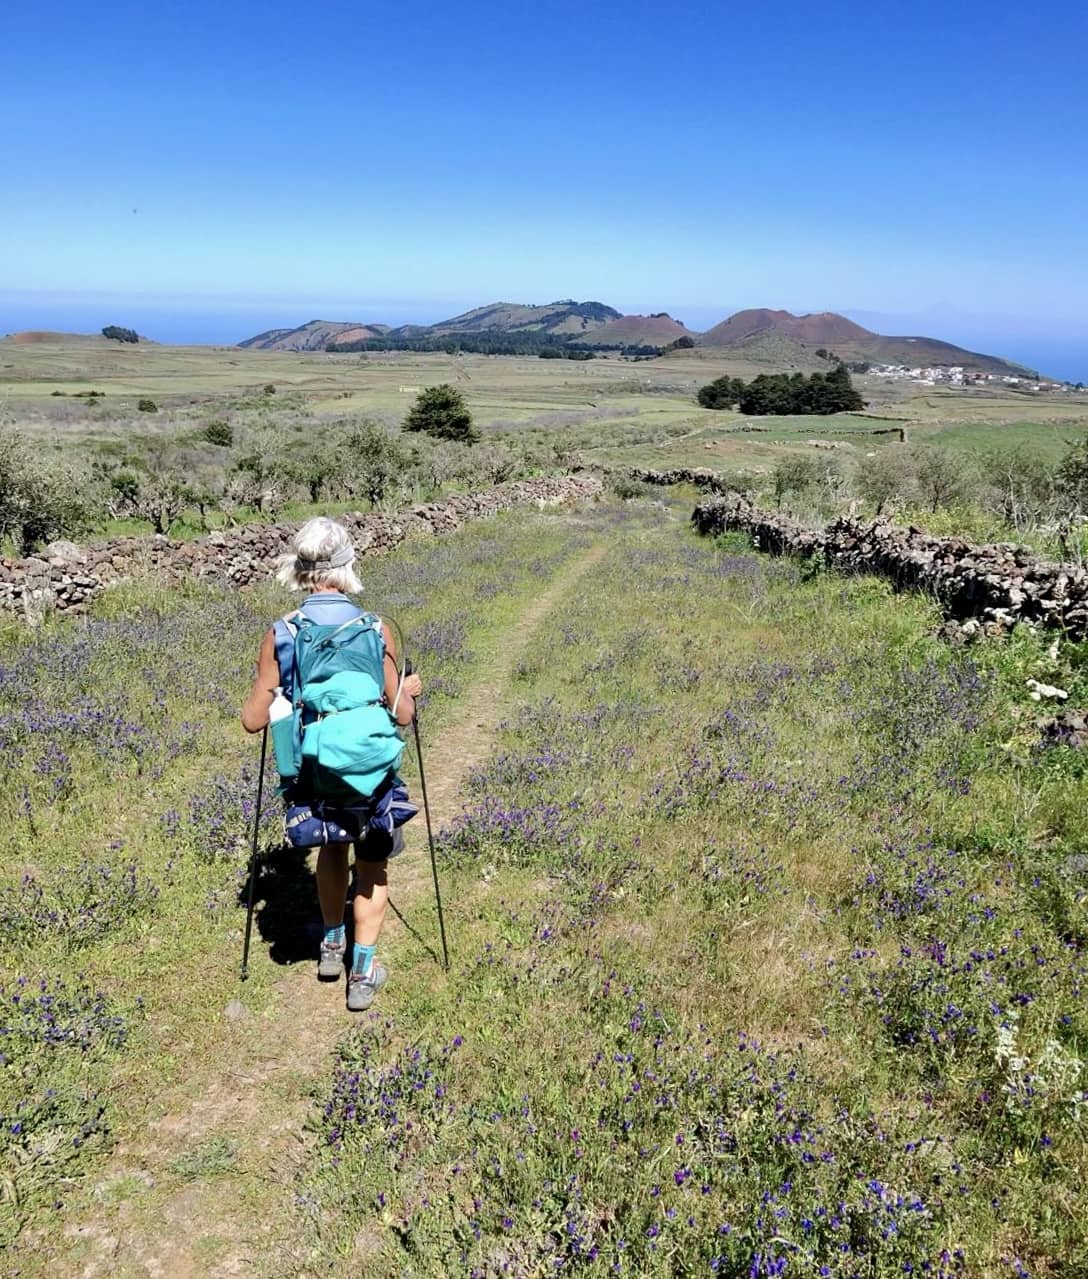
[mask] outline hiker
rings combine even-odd
[[[347,598],[363,590],[353,568],[354,552],[346,528],[326,516],[309,520],[293,537],[293,550],[277,561],[276,578],[290,589],[308,592],[299,609],[276,622],[262,640],[254,683],[242,710],[243,727],[254,734],[290,711],[301,746],[301,762],[284,787],[286,837],[294,847],[319,847],[316,880],[324,927],[317,979],[335,982],[343,971],[346,949],[344,910],[349,880],[348,849],[355,849],[354,945],[347,986],[347,1008],[353,1012],[367,1009],[386,980],[388,971],[374,957],[388,902],[387,859],[403,849],[402,824],[417,812],[394,769],[404,745],[398,729],[411,725],[422,685],[418,675],[398,673],[394,640],[386,624]],[[310,743],[338,732],[337,749],[344,755],[343,732],[356,728],[363,715],[378,716],[366,722],[366,750],[374,741],[386,752],[366,779],[380,778],[377,791],[369,794],[369,782],[350,777],[355,789],[346,786],[344,773],[334,778],[318,744],[316,757],[306,758]],[[365,708],[325,705],[311,693],[342,688],[353,681],[373,691]],[[281,777],[291,771],[280,759],[280,743],[275,743]]]

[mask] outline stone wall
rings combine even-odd
[[[626,472],[632,479],[649,484],[667,486],[686,483],[705,491],[723,494],[728,491],[728,480],[711,470],[702,468],[673,468],[665,471],[651,469],[633,468]]]
[[[300,523],[249,524],[209,535],[195,542],[181,542],[160,536],[115,538],[81,547],[68,542],[53,543],[37,557],[0,560],[0,609],[33,621],[52,609],[79,614],[103,588],[132,577],[154,575],[172,581],[208,578],[241,586],[268,578],[274,559],[285,551]],[[603,491],[600,479],[585,473],[503,483],[475,494],[456,495],[393,514],[351,514],[337,517],[351,530],[357,553],[362,556],[384,553],[409,538],[435,536],[455,531],[467,522],[519,506],[542,506],[593,499]]]
[[[1030,550],[1010,544],[974,545],[961,539],[929,535],[915,527],[902,527],[884,519],[865,521],[850,517],[839,518],[822,529],[808,529],[787,517],[755,508],[743,499],[717,497],[696,505],[691,522],[698,532],[711,535],[730,530],[745,532],[756,547],[772,553],[816,557],[839,569],[880,575],[892,580],[897,590],[916,589],[934,596],[954,624],[949,632],[967,636],[983,630],[997,632],[1022,621],[1061,628],[1077,639],[1088,634],[1088,573],[1084,569],[1042,559]]]

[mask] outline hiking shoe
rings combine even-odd
[[[365,1011],[371,1006],[376,995],[387,980],[388,972],[384,966],[374,961],[365,977],[353,972],[349,973],[347,989],[347,1009],[354,1012]]]
[[[346,938],[339,942],[321,940],[320,953],[317,975],[320,981],[337,981],[343,972],[346,949]]]

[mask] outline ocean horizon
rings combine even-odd
[[[95,334],[108,324],[131,328],[153,341],[168,345],[234,345],[261,332],[277,328],[292,328],[314,319],[394,324],[432,324],[480,304],[451,299],[410,302],[384,300],[371,304],[326,299],[229,301],[194,306],[193,301],[97,296],[87,298],[21,293],[0,294],[0,337],[30,329]],[[953,320],[946,324],[934,320],[923,334],[916,328],[902,328],[899,333],[935,338],[1024,365],[1056,380],[1088,383],[1088,335],[1011,333],[1005,320],[1000,331],[989,335],[979,327],[977,318],[967,327],[959,328]],[[719,313],[710,307],[688,308],[693,320]],[[723,319],[738,308],[722,308],[719,317]],[[669,312],[685,319],[683,307]]]

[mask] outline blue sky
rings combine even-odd
[[[1062,2],[1014,10],[986,4],[644,4],[521,6],[487,3],[370,5],[61,3],[6,12],[0,52],[0,103],[6,121],[0,206],[0,330],[27,326],[54,314],[124,323],[147,314],[171,331],[150,336],[229,340],[270,325],[314,318],[434,319],[485,301],[598,298],[626,310],[668,309],[696,327],[750,304],[873,312],[889,318],[928,317],[935,336],[1021,342],[1084,338],[1088,376],[1088,249],[1086,245],[1088,98],[1082,88],[1088,17],[1083,6]]]

